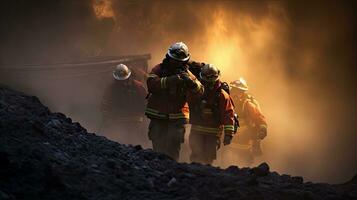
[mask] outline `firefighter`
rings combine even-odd
[[[231,99],[228,93],[223,88],[223,83],[219,80],[220,72],[217,67],[210,64],[207,64],[202,67],[200,74],[200,80],[204,87],[204,95],[190,95],[188,99],[190,110],[190,116],[191,130],[189,138],[189,144],[192,152],[190,156],[191,162],[198,162],[206,164],[211,164],[216,158],[216,152],[220,145],[220,140],[223,133],[224,135],[223,145],[228,145],[232,138],[234,131],[234,107]]]
[[[112,139],[127,144],[140,144],[145,146],[147,142],[147,138],[145,134],[145,127],[143,111],[144,111],[146,102],[145,100],[146,90],[143,84],[139,81],[133,78],[131,70],[125,64],[118,64],[113,72],[113,81],[105,91],[101,104],[101,108],[103,119],[100,132]]]
[[[264,116],[261,111],[259,104],[254,97],[247,93],[248,89],[248,86],[246,82],[242,77],[238,80],[234,81],[230,83],[230,93],[232,98],[235,105],[235,111],[239,117],[240,126],[239,133],[234,137],[230,146],[226,148],[226,151],[222,153],[222,157],[224,157],[224,162],[230,161],[225,165],[237,164],[237,162],[243,165],[249,166],[254,162],[254,158],[258,156],[262,155],[262,150],[259,142],[267,136],[267,125],[266,120]]]
[[[148,136],[152,142],[153,150],[159,152],[166,154],[175,160],[178,160],[179,156],[180,146],[184,141],[185,125],[188,121],[189,115],[188,105],[186,101],[186,97],[188,93],[203,93],[203,87],[197,79],[188,69],[187,63],[190,57],[187,46],[181,41],[170,46],[166,55],[161,64],[156,65],[148,75],[147,83],[148,91],[149,91],[147,107],[145,113],[150,120]]]

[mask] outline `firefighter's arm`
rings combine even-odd
[[[229,95],[225,92],[223,91],[221,96],[220,105],[220,111],[221,117],[220,115],[222,126],[223,126],[224,134],[228,136],[232,136],[234,132],[234,107],[231,100]]]
[[[202,94],[198,92],[188,91],[186,97],[186,101],[190,104],[196,104],[200,102],[202,95]]]
[[[193,82],[193,86],[189,91],[188,89],[187,96],[187,102],[189,102],[189,104],[194,104],[199,102],[204,92],[204,87],[192,73],[188,70],[188,71],[187,75],[191,82]]]
[[[160,72],[160,65],[158,65],[154,67],[148,75],[147,82],[147,87],[149,92],[152,93],[156,93],[160,91],[161,90],[166,88],[165,85],[165,81],[166,77],[160,77],[159,70]]]
[[[176,84],[180,81],[182,81],[179,76],[180,75],[174,75],[166,77],[161,77],[160,74],[161,67],[160,65],[156,65],[148,75],[147,81],[148,91],[151,93],[155,93],[160,92],[166,90],[174,85],[178,85]]]
[[[266,137],[267,133],[267,125],[265,116],[261,113],[260,109],[257,108],[253,103],[249,102],[247,102],[246,106],[245,104],[246,114],[250,120],[251,119],[257,127],[258,135],[257,135],[259,139],[263,139]]]
[[[204,87],[198,79],[189,71],[189,74],[191,78],[195,84],[195,85],[192,89],[193,92],[199,95],[203,95],[204,91]]]
[[[183,81],[187,84],[190,93],[194,93],[196,96],[200,96],[203,95],[204,91],[204,87],[196,77],[191,71],[187,70],[187,73],[182,74],[182,77]]]

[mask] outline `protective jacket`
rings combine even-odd
[[[242,144],[236,147],[243,148],[245,144],[247,147],[245,148],[250,148],[250,140],[257,140],[256,136],[257,132],[261,129],[267,129],[267,124],[265,116],[262,113],[259,105],[257,101],[252,96],[248,94],[244,94],[241,98],[232,98],[235,105],[235,111],[238,113],[240,126],[238,133],[238,137],[234,137],[232,142],[233,146],[236,144]]]
[[[152,69],[148,76],[147,83],[149,94],[148,99],[148,103],[146,108],[145,113],[149,118],[154,119],[160,119],[177,120],[181,119],[188,120],[189,118],[189,112],[188,105],[186,99],[188,93],[203,93],[203,88],[194,75],[190,73],[187,66],[183,66],[179,71],[170,71],[167,66],[163,64],[159,64]],[[182,73],[188,73],[191,79],[197,83],[197,87],[192,89],[188,89],[181,85],[169,86],[167,79],[170,76]]]
[[[189,95],[188,100],[190,108],[190,123],[192,124],[191,131],[197,133],[220,136],[223,132],[228,135],[232,135],[234,131],[234,106],[230,97],[228,93],[224,91],[221,87],[221,82],[217,81],[212,89],[205,87],[204,94],[202,95]]]
[[[101,110],[106,120],[110,120],[114,122],[127,121],[142,121],[142,116],[143,116],[142,112],[145,107],[145,102],[146,90],[143,84],[139,81],[133,80],[132,84],[126,85],[121,81],[114,81],[106,90],[104,94],[101,106]]]

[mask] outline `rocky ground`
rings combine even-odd
[[[51,113],[47,107],[43,106],[37,98],[29,96],[4,88],[0,88],[0,199],[109,199],[243,199],[357,199],[357,176],[347,183],[340,185],[319,184],[308,182],[304,182],[302,177],[294,177],[269,171],[269,166],[264,163],[254,168],[245,168],[231,167],[223,169],[197,164],[177,163],[164,155],[156,153],[151,150],[145,150],[138,146],[127,146],[109,140],[104,137],[89,133],[78,123],[73,123],[71,119],[60,113]]]

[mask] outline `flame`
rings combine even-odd
[[[112,1],[110,0],[93,0],[93,4],[92,4],[94,11],[95,14],[98,19],[109,18],[115,18],[115,17],[112,5]]]

